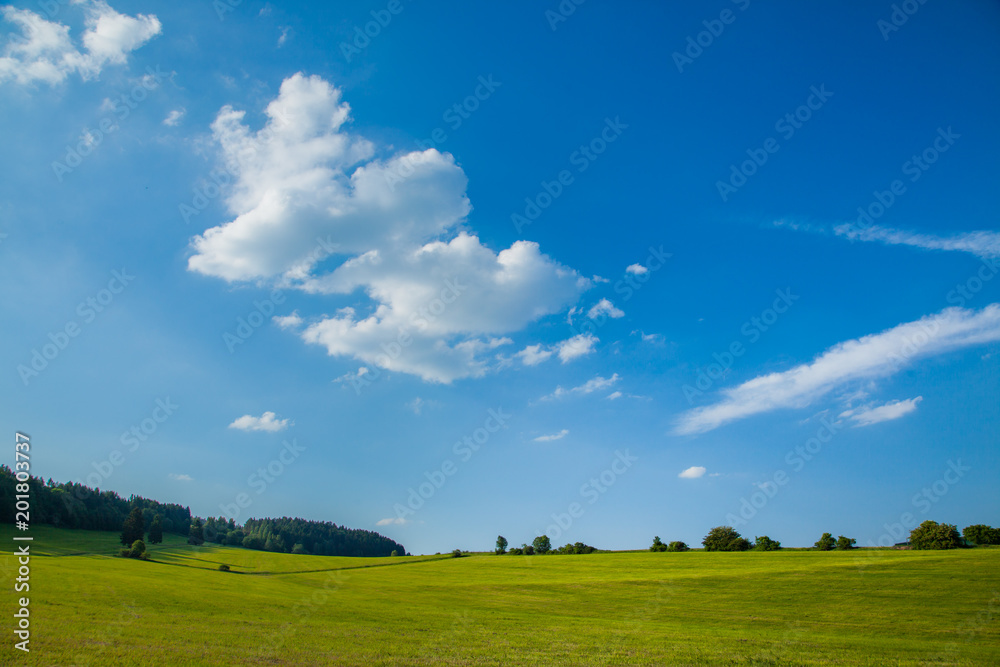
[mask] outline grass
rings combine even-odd
[[[151,549],[152,562],[115,558],[118,534],[35,528],[31,576],[32,653],[19,664],[58,665],[331,665],[498,665],[514,662],[535,665],[708,664],[771,665],[1000,665],[1000,549],[935,552],[897,551],[730,553],[604,553],[574,556],[444,556],[365,559],[273,554],[226,547],[192,547],[173,535]],[[11,555],[0,556],[0,578],[9,592],[16,565]],[[0,526],[0,540],[11,545],[12,526]],[[216,570],[221,562],[231,565],[233,574]]]

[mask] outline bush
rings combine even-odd
[[[218,568],[219,571],[228,572],[232,571],[231,570],[230,566],[226,564],[220,564]]]
[[[463,557],[463,553],[461,549],[455,549],[451,554],[453,558],[458,558]]]
[[[836,550],[848,550],[853,549],[856,543],[856,539],[852,538],[848,538],[842,535],[837,537],[836,546]]]
[[[141,539],[137,539],[132,544],[130,548],[124,548],[119,551],[119,556],[124,557],[140,559],[148,559],[145,543]]]
[[[1000,545],[1000,529],[981,524],[966,526],[962,532],[962,536],[969,542],[978,545]]]
[[[509,553],[513,555],[524,555],[524,549],[520,547],[514,547],[509,550]]]
[[[581,542],[577,542],[573,544],[567,544],[559,549],[554,553],[565,554],[589,554],[595,552],[596,548]]]
[[[652,545],[648,548],[652,552],[662,552],[667,551],[667,546],[661,540],[659,536],[655,536]]]
[[[766,535],[764,536],[756,537],[753,549],[759,551],[777,551],[781,549],[780,542],[773,540]]]
[[[817,550],[826,551],[831,550],[836,546],[836,542],[833,538],[831,533],[823,533],[820,539],[813,545]]]
[[[389,556],[394,558],[399,556],[399,554],[397,550],[393,550]]]
[[[672,541],[666,546],[666,551],[671,552],[685,552],[690,550],[690,548],[687,544],[682,541]]]
[[[706,551],[747,551],[751,546],[748,540],[744,538],[733,528],[729,526],[719,526],[712,529],[703,540],[702,543]]]
[[[535,555],[535,550],[532,545],[522,544],[522,548],[524,555]]]
[[[928,519],[911,531],[909,540],[911,548],[919,550],[933,550],[957,548],[963,546],[956,526],[949,524],[939,524]]]
[[[294,554],[308,554],[308,552],[304,545],[300,543],[294,543],[291,553]],[[393,555],[396,555],[396,552],[394,550]]]

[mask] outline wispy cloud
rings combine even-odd
[[[535,366],[549,359],[554,353],[552,350],[544,348],[541,344],[535,344],[526,347],[515,355],[520,358],[523,364],[527,366]]]
[[[732,421],[783,408],[802,408],[850,382],[890,376],[910,361],[959,348],[1000,340],[1000,304],[992,304],[979,311],[957,308],[950,308],[913,322],[904,323],[879,333],[840,343],[828,349],[809,363],[797,366],[787,371],[760,376],[722,392],[722,399],[713,404],[684,412],[677,421],[674,432],[680,435],[707,432]]]
[[[163,121],[163,124],[172,127],[178,126],[187,111],[183,108],[171,110]]]
[[[923,400],[922,395],[910,399],[891,401],[880,406],[867,405],[844,411],[838,416],[842,419],[851,419],[856,427],[861,427],[897,419],[916,411],[919,402]]]
[[[534,442],[549,442],[559,440],[563,438],[570,433],[568,429],[562,429],[561,431],[555,434],[541,436],[534,438]]]
[[[562,398],[573,395],[584,395],[592,393],[596,391],[608,388],[617,383],[621,379],[616,372],[611,378],[605,378],[601,376],[596,376],[584,384],[567,390],[559,385],[553,393],[542,398],[542,400],[550,400]]]
[[[984,259],[1000,258],[1000,233],[992,231],[975,231],[948,236],[940,236],[890,228],[874,225],[863,229],[854,223],[846,223],[834,227],[834,234],[853,240],[872,242],[879,242],[889,245],[902,245],[929,250],[954,251],[966,252]]]
[[[288,419],[277,419],[274,412],[266,411],[259,418],[248,414],[238,418],[231,423],[228,428],[247,431],[254,431],[277,432],[283,430],[293,423]]]
[[[410,523],[407,519],[400,517],[393,517],[389,518],[385,518],[381,519],[376,522],[376,526],[383,527],[381,526],[398,525],[405,525]]]
[[[678,478],[689,479],[695,479],[704,476],[707,470],[704,466],[692,466],[678,474]]]
[[[190,475],[182,474],[171,473],[167,476],[172,480],[184,482],[190,482],[194,480]]]

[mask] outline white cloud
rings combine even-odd
[[[391,518],[383,518],[376,522],[376,526],[401,525],[405,525],[411,522],[402,517],[393,517]]]
[[[68,26],[47,20],[32,11],[8,6],[0,8],[3,19],[19,27],[20,35],[9,36],[0,56],[0,83],[10,80],[21,84],[46,83],[50,85],[61,83],[74,71],[84,80],[96,78],[106,64],[119,65],[126,63],[128,54],[139,48],[161,32],[161,24],[155,15],[140,15],[133,17],[118,13],[102,0],[80,0],[71,4],[82,8],[85,13],[85,30],[81,39],[84,50],[79,50],[70,39]]]
[[[600,340],[588,332],[573,337],[557,344],[558,355],[562,363],[567,363],[580,357],[588,355],[593,352],[594,346]]]
[[[622,397],[623,395],[621,391],[614,391],[605,398],[608,400],[616,400]]]
[[[705,467],[699,466],[692,466],[678,474],[678,478],[689,479],[694,479],[702,477],[707,471]]]
[[[541,436],[534,438],[534,442],[549,442],[559,440],[563,438],[569,434],[569,430],[563,428],[561,431],[555,434]]]
[[[483,376],[489,369],[486,356],[495,340],[574,303],[591,282],[542,253],[535,242],[518,241],[497,253],[483,245],[472,232],[457,229],[472,208],[465,194],[467,178],[452,156],[430,149],[380,160],[372,143],[345,130],[351,112],[339,90],[320,78],[297,74],[283,81],[278,97],[266,107],[267,126],[255,133],[244,122],[244,112],[224,106],[212,127],[224,161],[237,166],[240,176],[225,199],[233,219],[193,238],[189,270],[231,281],[265,281],[319,295],[353,295],[361,290],[372,302],[360,313],[345,308],[310,325],[300,334],[305,342],[324,346],[329,354],[446,383],[461,378]],[[338,260],[333,269],[325,262]]]
[[[280,35],[278,39],[277,43],[278,49],[285,44],[288,38],[291,31],[291,26],[281,26],[280,29]]]
[[[892,401],[880,406],[873,406],[869,405],[844,411],[838,416],[842,419],[850,419],[855,422],[855,426],[861,427],[897,419],[916,411],[919,402],[923,400],[922,395],[911,399]]]
[[[279,327],[283,329],[296,329],[301,326],[304,321],[302,317],[298,315],[296,310],[292,314],[284,316],[276,316],[272,317],[272,321]]]
[[[640,275],[645,274],[649,272],[648,268],[642,265],[638,264],[633,264],[626,267],[626,272],[636,275]]]
[[[248,414],[238,418],[231,423],[227,428],[249,431],[255,431],[278,432],[286,428],[293,423],[288,419],[277,419],[274,412],[266,411],[259,417],[255,417]]]
[[[171,479],[176,481],[189,482],[193,481],[192,477],[186,474],[181,474],[171,473],[167,476]]]
[[[605,378],[600,376],[596,376],[582,385],[567,390],[559,385],[553,393],[542,398],[542,400],[552,400],[578,394],[589,394],[599,390],[611,387],[619,381],[620,378],[616,372],[611,378]]]
[[[429,407],[431,403],[419,397],[416,397],[404,405],[416,415],[421,415],[422,411],[425,407]]]
[[[845,223],[834,228],[834,234],[853,240],[880,242],[889,245],[903,245],[930,250],[957,251],[970,253],[984,259],[1000,258],[1000,233],[993,231],[976,231],[945,237],[883,227],[875,225],[860,230],[855,223]]]
[[[527,346],[515,355],[520,358],[523,364],[527,366],[535,366],[549,359],[555,353],[550,349],[546,349],[540,344]]]
[[[168,113],[167,117],[163,120],[163,124],[172,127],[177,126],[183,118],[186,112],[187,111],[183,108],[173,110]]]
[[[615,307],[611,301],[603,297],[599,302],[590,309],[587,314],[590,319],[596,319],[602,315],[606,315],[614,319],[623,317],[625,313],[621,310]]]
[[[879,333],[840,343],[828,349],[809,363],[797,366],[787,371],[768,374],[723,391],[723,398],[714,404],[694,409],[682,414],[675,426],[675,433],[686,434],[706,432],[732,421],[782,408],[803,408],[832,391],[843,388],[846,383],[889,376],[914,359],[943,353],[955,349],[1000,340],[1000,304],[992,304],[979,311],[951,307],[913,322],[904,323]]]

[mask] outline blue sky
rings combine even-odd
[[[181,4],[88,1],[8,4],[0,17],[0,120],[6,128],[0,174],[0,259],[4,264],[1,423],[32,435],[34,473],[186,504],[198,515],[296,516],[379,530],[417,552],[491,548],[498,532],[517,545],[545,531],[558,543],[581,541],[603,548],[644,548],[654,535],[697,543],[712,526],[729,523],[749,537],[766,534],[791,546],[811,545],[823,531],[852,536],[861,544],[891,541],[898,522],[999,523],[1000,288],[996,190],[1000,105],[1000,10],[995,3],[851,3],[833,8],[740,0],[669,8],[655,3],[506,3],[502,8],[415,2]]]

